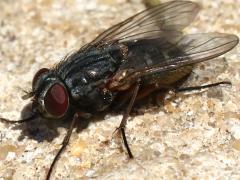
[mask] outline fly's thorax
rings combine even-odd
[[[114,93],[109,90],[105,87],[108,81],[107,77],[106,79],[95,79],[92,77],[90,78],[84,75],[84,72],[83,74],[79,74],[74,79],[70,78],[65,81],[66,85],[70,91],[71,98],[74,104],[78,106],[81,110],[92,113],[93,112],[97,112],[105,110],[112,102],[114,98]]]
[[[119,47],[112,47],[108,49],[97,50],[99,49],[91,49],[89,52],[81,53],[76,52],[67,58],[64,63],[60,64],[57,68],[56,71],[63,81],[69,91],[69,95],[71,98],[71,102],[75,105],[80,109],[84,111],[92,112],[101,111],[105,110],[113,101],[114,95],[106,86],[109,81],[114,75],[117,71],[123,61],[123,57],[121,54]]]
[[[67,89],[65,85],[61,80],[53,71],[49,70],[44,70],[44,71],[41,69],[35,76],[33,80],[33,93],[34,91],[33,104],[34,104],[33,109],[39,113],[42,116],[46,118],[57,119],[64,117],[67,113],[69,109],[69,97]],[[42,73],[39,74],[39,72],[43,72]]]

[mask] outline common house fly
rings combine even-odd
[[[192,34],[184,35],[181,31],[193,21],[200,8],[198,4],[190,1],[172,1],[164,3],[143,11],[113,26],[99,35],[98,37],[75,52],[69,55],[57,65],[51,68],[42,68],[35,75],[32,82],[32,91],[23,97],[25,99],[31,98],[32,102],[32,116],[15,122],[1,117],[1,121],[9,123],[20,123],[33,120],[39,117],[50,119],[69,119],[71,122],[61,147],[51,164],[46,178],[49,179],[54,166],[67,145],[76,122],[102,111],[106,111],[111,107],[113,103],[126,105],[122,120],[117,130],[121,134],[124,145],[130,158],[134,158],[127,142],[125,131],[127,120],[135,101],[147,96],[155,91],[163,89],[173,89],[177,91],[193,90],[211,87],[223,84],[230,84],[230,82],[220,82],[201,86],[180,88],[174,84],[186,78],[191,72],[194,64],[217,57],[227,52],[233,48],[238,44],[239,40],[236,35],[219,33],[210,33]]]

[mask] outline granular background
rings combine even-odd
[[[74,131],[69,145],[61,157],[52,175],[52,179],[85,179],[89,178],[104,179],[179,179],[183,178],[190,179],[240,179],[240,173],[240,80],[240,50],[239,46],[230,52],[214,60],[199,64],[186,84],[190,86],[230,79],[232,87],[227,86],[210,89],[201,93],[179,94],[174,98],[168,98],[162,106],[143,106],[138,111],[143,112],[130,117],[126,130],[127,138],[135,158],[134,160],[129,160],[127,154],[122,149],[118,138],[113,136],[113,132],[121,121],[122,115],[109,113],[96,119],[87,128],[80,132]],[[23,90],[30,90],[32,78],[36,71],[42,67],[49,67],[59,62],[67,54],[76,50],[94,38],[98,34],[112,25],[146,8],[140,0],[129,1],[125,0],[33,0],[0,0],[0,25],[0,107],[1,117],[16,119],[20,118],[22,109],[28,102],[21,99],[24,94]],[[0,122],[0,179],[44,179],[48,168],[61,144],[63,138],[66,133],[67,122],[39,119],[34,122],[21,125],[7,125]],[[240,0],[218,0],[212,1],[206,0],[198,1],[203,7],[194,23],[186,29],[186,33],[209,32],[215,31],[235,34],[240,36]]]

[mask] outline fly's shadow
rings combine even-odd
[[[49,120],[41,117],[36,117],[35,119],[31,121],[27,121],[24,123],[15,124],[12,128],[14,130],[21,130],[21,134],[18,138],[19,141],[21,141],[26,137],[36,140],[37,142],[41,142],[45,141],[50,142],[55,138],[59,136],[59,133],[58,128],[63,128],[67,129],[68,128],[71,117],[66,117],[65,119],[61,119],[57,121],[53,120]],[[87,128],[91,120],[100,119],[97,115],[95,118],[91,119],[84,119],[81,121],[77,122],[76,126],[76,130],[78,134],[80,132],[84,129]],[[28,104],[24,106],[21,112],[21,118],[23,119],[30,116],[30,115],[32,111],[32,103],[28,103]]]

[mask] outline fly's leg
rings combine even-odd
[[[120,109],[129,102],[132,95],[133,90],[135,86],[130,88],[127,90],[127,91],[119,95],[116,99],[117,104],[114,104],[112,108],[114,111],[118,111]]]
[[[200,86],[184,87],[180,88],[176,88],[175,91],[176,92],[183,92],[190,91],[199,90],[207,88],[215,87],[221,85],[232,85],[231,82],[227,81],[222,81],[220,82],[214,83]]]
[[[199,86],[181,87],[176,86],[172,85],[168,85],[154,84],[149,85],[139,90],[139,93],[137,94],[136,101],[139,100],[140,100],[146,97],[152,93],[155,92],[161,92],[159,93],[166,91],[171,91],[171,89],[174,93],[195,91],[196,90],[203,90],[201,89],[216,87],[222,85],[231,85],[231,82],[229,81],[220,81],[222,82],[213,83]],[[129,93],[128,94],[129,96]],[[126,99],[126,96],[125,97]],[[129,98],[128,99],[129,101]]]
[[[174,86],[176,87],[172,86],[167,87],[163,88],[168,91],[172,91],[173,92],[172,96],[173,95],[170,99],[174,98],[177,93],[185,92],[189,92],[193,91],[200,90],[208,88],[216,87],[222,85],[231,85],[231,82],[227,81],[223,81],[215,83],[214,83],[203,85],[198,86],[182,87]],[[164,103],[165,99],[163,98],[166,96],[160,96],[160,98],[156,98],[161,100],[161,104]],[[158,99],[157,102],[156,102],[159,106],[159,104]]]
[[[150,94],[155,92],[156,99],[157,99],[155,103],[158,105],[162,105],[162,104],[164,101],[165,94],[169,91],[172,91],[174,94],[184,92],[188,92],[198,90],[202,90],[202,89],[214,87],[222,85],[231,85],[231,82],[227,81],[223,81],[215,83],[199,86],[183,87],[179,87],[179,85],[170,84],[170,85],[155,83],[157,84],[151,84],[140,89],[138,95],[137,93],[136,101],[138,101],[150,95]],[[160,99],[161,103],[158,102],[158,99]]]
[[[134,86],[131,98],[126,110],[123,115],[123,117],[119,126],[117,129],[118,132],[121,133],[124,145],[126,149],[129,156],[129,158],[133,158],[133,156],[128,144],[125,133],[125,129],[127,122],[128,116],[129,118],[129,113],[131,112],[132,108],[137,96],[139,90],[140,84],[141,83],[138,83]]]
[[[128,117],[129,117],[129,114],[132,109],[133,105],[135,101],[143,98],[147,96],[153,92],[153,91],[162,90],[172,90],[177,93],[179,92],[183,92],[190,91],[199,90],[207,88],[215,87],[221,85],[231,85],[231,82],[227,81],[221,81],[223,82],[219,82],[205,85],[199,86],[186,87],[180,88],[169,85],[168,87],[167,85],[161,86],[155,85],[146,87],[146,88],[140,90],[139,92],[140,83],[137,83],[132,89],[132,94],[131,98],[128,97],[124,99],[124,103],[128,100],[130,99],[129,103],[125,112],[124,113],[122,120],[119,126],[116,130],[117,131],[121,134],[123,141],[125,147],[128,153],[129,157],[129,158],[133,158],[132,152],[131,151],[127,142],[127,139],[125,133],[125,129]],[[126,94],[129,95],[130,93]]]
[[[24,119],[16,120],[11,120],[4,118],[0,118],[0,122],[11,124],[15,124],[28,122],[33,120],[37,118],[38,116],[39,118],[38,114],[33,114],[29,117]]]
[[[53,169],[56,163],[60,157],[62,152],[64,151],[69,142],[72,132],[77,120],[81,117],[81,114],[79,113],[75,113],[71,123],[68,130],[66,135],[63,140],[62,145],[58,152],[54,158],[48,171],[46,178],[46,180],[49,180]]]

